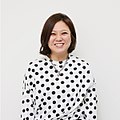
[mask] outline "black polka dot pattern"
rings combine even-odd
[[[96,120],[97,118],[97,98],[95,85],[95,81],[93,77],[88,63],[85,62],[85,60],[82,60],[77,57],[72,56],[74,55],[69,55],[68,60],[65,66],[61,71],[61,69],[64,65],[66,60],[62,61],[55,61],[51,60],[45,56],[39,60],[37,59],[34,61],[29,63],[23,82],[22,93],[22,102],[21,119],[24,120]],[[56,71],[54,67],[53,66],[54,64],[57,69]],[[58,71],[60,71],[60,75],[58,77]]]

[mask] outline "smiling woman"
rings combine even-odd
[[[67,54],[71,52],[75,49],[76,41],[76,34],[75,29],[73,23],[70,18],[66,15],[65,14],[57,13],[58,14],[54,14],[49,17],[44,25],[43,30],[41,36],[41,43],[42,45],[40,49],[40,53],[48,56],[49,57],[55,55],[52,53],[56,53],[57,52],[56,50],[63,50],[63,52],[64,54],[57,53],[56,55],[58,56],[62,55],[63,59],[67,57]],[[53,50],[54,48],[55,50]],[[61,46],[61,49],[60,48]]]
[[[76,34],[73,23],[69,17],[61,13],[57,13],[50,16],[43,27],[41,36],[41,40],[40,57],[29,63],[23,82],[22,103],[22,111],[21,116],[22,120],[97,120],[97,97],[96,92],[95,81],[88,63],[84,60],[70,54],[75,48],[76,42]]]
[[[50,36],[50,38],[48,44],[49,47],[51,51],[50,58],[56,60],[58,59],[56,58],[61,58],[57,56],[63,55],[61,56],[66,57],[62,59],[64,59],[67,57],[68,53],[68,48],[70,47],[71,41],[71,34],[68,26],[62,21],[56,23]]]

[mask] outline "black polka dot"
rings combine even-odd
[[[75,75],[75,78],[78,78],[78,75]]]
[[[89,83],[90,83],[90,80],[88,78],[86,82]]]
[[[64,112],[64,108],[63,109],[62,107],[61,112]]]
[[[93,119],[96,119],[96,116],[94,114]]]
[[[85,77],[87,76],[83,75],[83,79],[87,78]]]
[[[51,115],[48,115],[48,118],[51,118]]]
[[[52,87],[54,85],[56,84],[53,82],[51,82]]]
[[[26,102],[30,102],[30,100],[28,99],[26,99]]]
[[[32,78],[34,76],[30,75],[29,74],[29,78]]]
[[[60,108],[61,106],[59,103],[57,107]]]
[[[53,66],[50,66],[50,69],[53,69]]]
[[[71,85],[67,84],[66,87],[69,88],[70,86]]]
[[[60,61],[59,60],[59,64],[62,64],[64,62]]]
[[[74,70],[77,70],[77,67],[74,67]]]
[[[71,91],[74,92],[75,92],[75,88],[72,88]]]
[[[53,96],[56,92],[54,91],[52,91]]]
[[[30,113],[30,116],[33,116],[33,113]]]
[[[75,60],[72,60],[73,63],[75,63]]]
[[[86,107],[87,111],[89,108],[87,105]]]
[[[44,98],[42,98],[41,101],[42,103],[44,100]]]
[[[80,71],[77,73],[82,74],[82,71]]]
[[[71,107],[68,107],[68,110],[71,110]]]
[[[80,102],[80,98],[77,98],[77,102]]]
[[[60,78],[55,78],[56,81],[60,80],[58,79]]]
[[[39,95],[41,92],[41,90],[38,90]]]
[[[76,87],[79,87],[79,84],[76,84]]]
[[[74,72],[70,71],[70,75],[73,75],[73,73]]]
[[[53,104],[56,104],[56,101],[54,99]]]
[[[88,69],[87,74],[90,74],[90,70],[89,71]]]
[[[56,86],[57,89],[60,89],[60,86]]]
[[[51,97],[49,96],[46,98],[49,100],[51,100]]]
[[[65,93],[65,90],[62,90],[62,93]]]
[[[62,68],[64,66],[60,65],[59,67]]]
[[[41,87],[44,87],[46,85],[42,84],[41,83]]]
[[[40,82],[41,81],[36,81],[36,84],[39,84]],[[33,84],[32,82],[31,85]]]
[[[46,71],[45,70],[45,74],[48,74],[50,72]]]
[[[33,85],[33,82],[30,82],[30,85]],[[40,81],[36,81],[37,84],[40,84],[38,82]]]
[[[84,80],[80,79],[80,83],[82,83],[82,81]]]
[[[66,82],[62,81],[61,80],[61,84],[64,84]]]
[[[50,74],[50,77],[54,77],[54,75],[52,74]]]
[[[35,72],[35,69],[32,69],[32,72]]]
[[[38,64],[34,64],[35,67],[38,67]]]
[[[61,73],[60,72],[60,76],[63,76],[65,74]]]
[[[67,103],[66,106],[69,106],[69,103]]]
[[[63,104],[66,100],[64,99],[62,100]]]
[[[38,95],[37,97],[36,95],[36,100],[39,99]]]
[[[83,83],[82,88],[85,88],[85,85]]]
[[[30,65],[34,62],[30,62],[29,65]]]
[[[41,79],[45,77],[43,76],[42,74],[40,77]]]
[[[51,106],[48,106],[48,109],[51,109]]]
[[[48,103],[44,102],[43,101],[43,105],[46,105]]]
[[[35,72],[35,75],[39,75],[39,73],[37,72]]]
[[[41,67],[40,69],[42,72],[43,68],[43,67]]]
[[[46,90],[49,91],[50,89],[50,87],[47,87]]]
[[[22,111],[24,114],[25,110],[25,109],[23,109]]]
[[[31,68],[28,68],[28,71],[31,71]]]
[[[49,82],[49,79],[47,79],[44,81]]]
[[[72,101],[75,99],[73,98],[69,99]]]
[[[57,98],[60,99],[61,97],[62,96],[58,95]]]
[[[44,65],[47,66],[48,64],[49,63],[45,62]]]
[[[92,114],[92,111],[89,111],[89,114]]]
[[[56,116],[57,118],[59,115],[59,113],[57,113]]]
[[[66,75],[65,79],[69,79],[68,75],[67,77]]]
[[[79,66],[82,64],[78,63],[76,64]]]
[[[86,69],[86,66],[84,66],[81,68]]]
[[[44,113],[45,114],[48,112],[45,110]]]
[[[68,71],[68,68],[66,68],[63,70]]]
[[[53,113],[56,113],[56,110],[53,110]]]
[[[70,97],[70,94],[68,92],[67,97]]]
[[[71,83],[74,83],[74,80],[71,80]]]
[[[72,65],[73,64],[69,64],[70,68]]]

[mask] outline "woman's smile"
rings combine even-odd
[[[58,48],[62,48],[64,45],[64,43],[55,43],[54,45]]]

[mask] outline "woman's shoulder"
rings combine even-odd
[[[79,58],[81,57],[76,55],[70,54],[69,56],[72,62],[76,62],[83,65],[89,65],[89,62],[84,58]]]
[[[33,59],[28,62],[28,66],[32,66],[36,67],[43,64],[43,63],[49,59],[47,56],[40,54],[39,56],[34,59]]]

